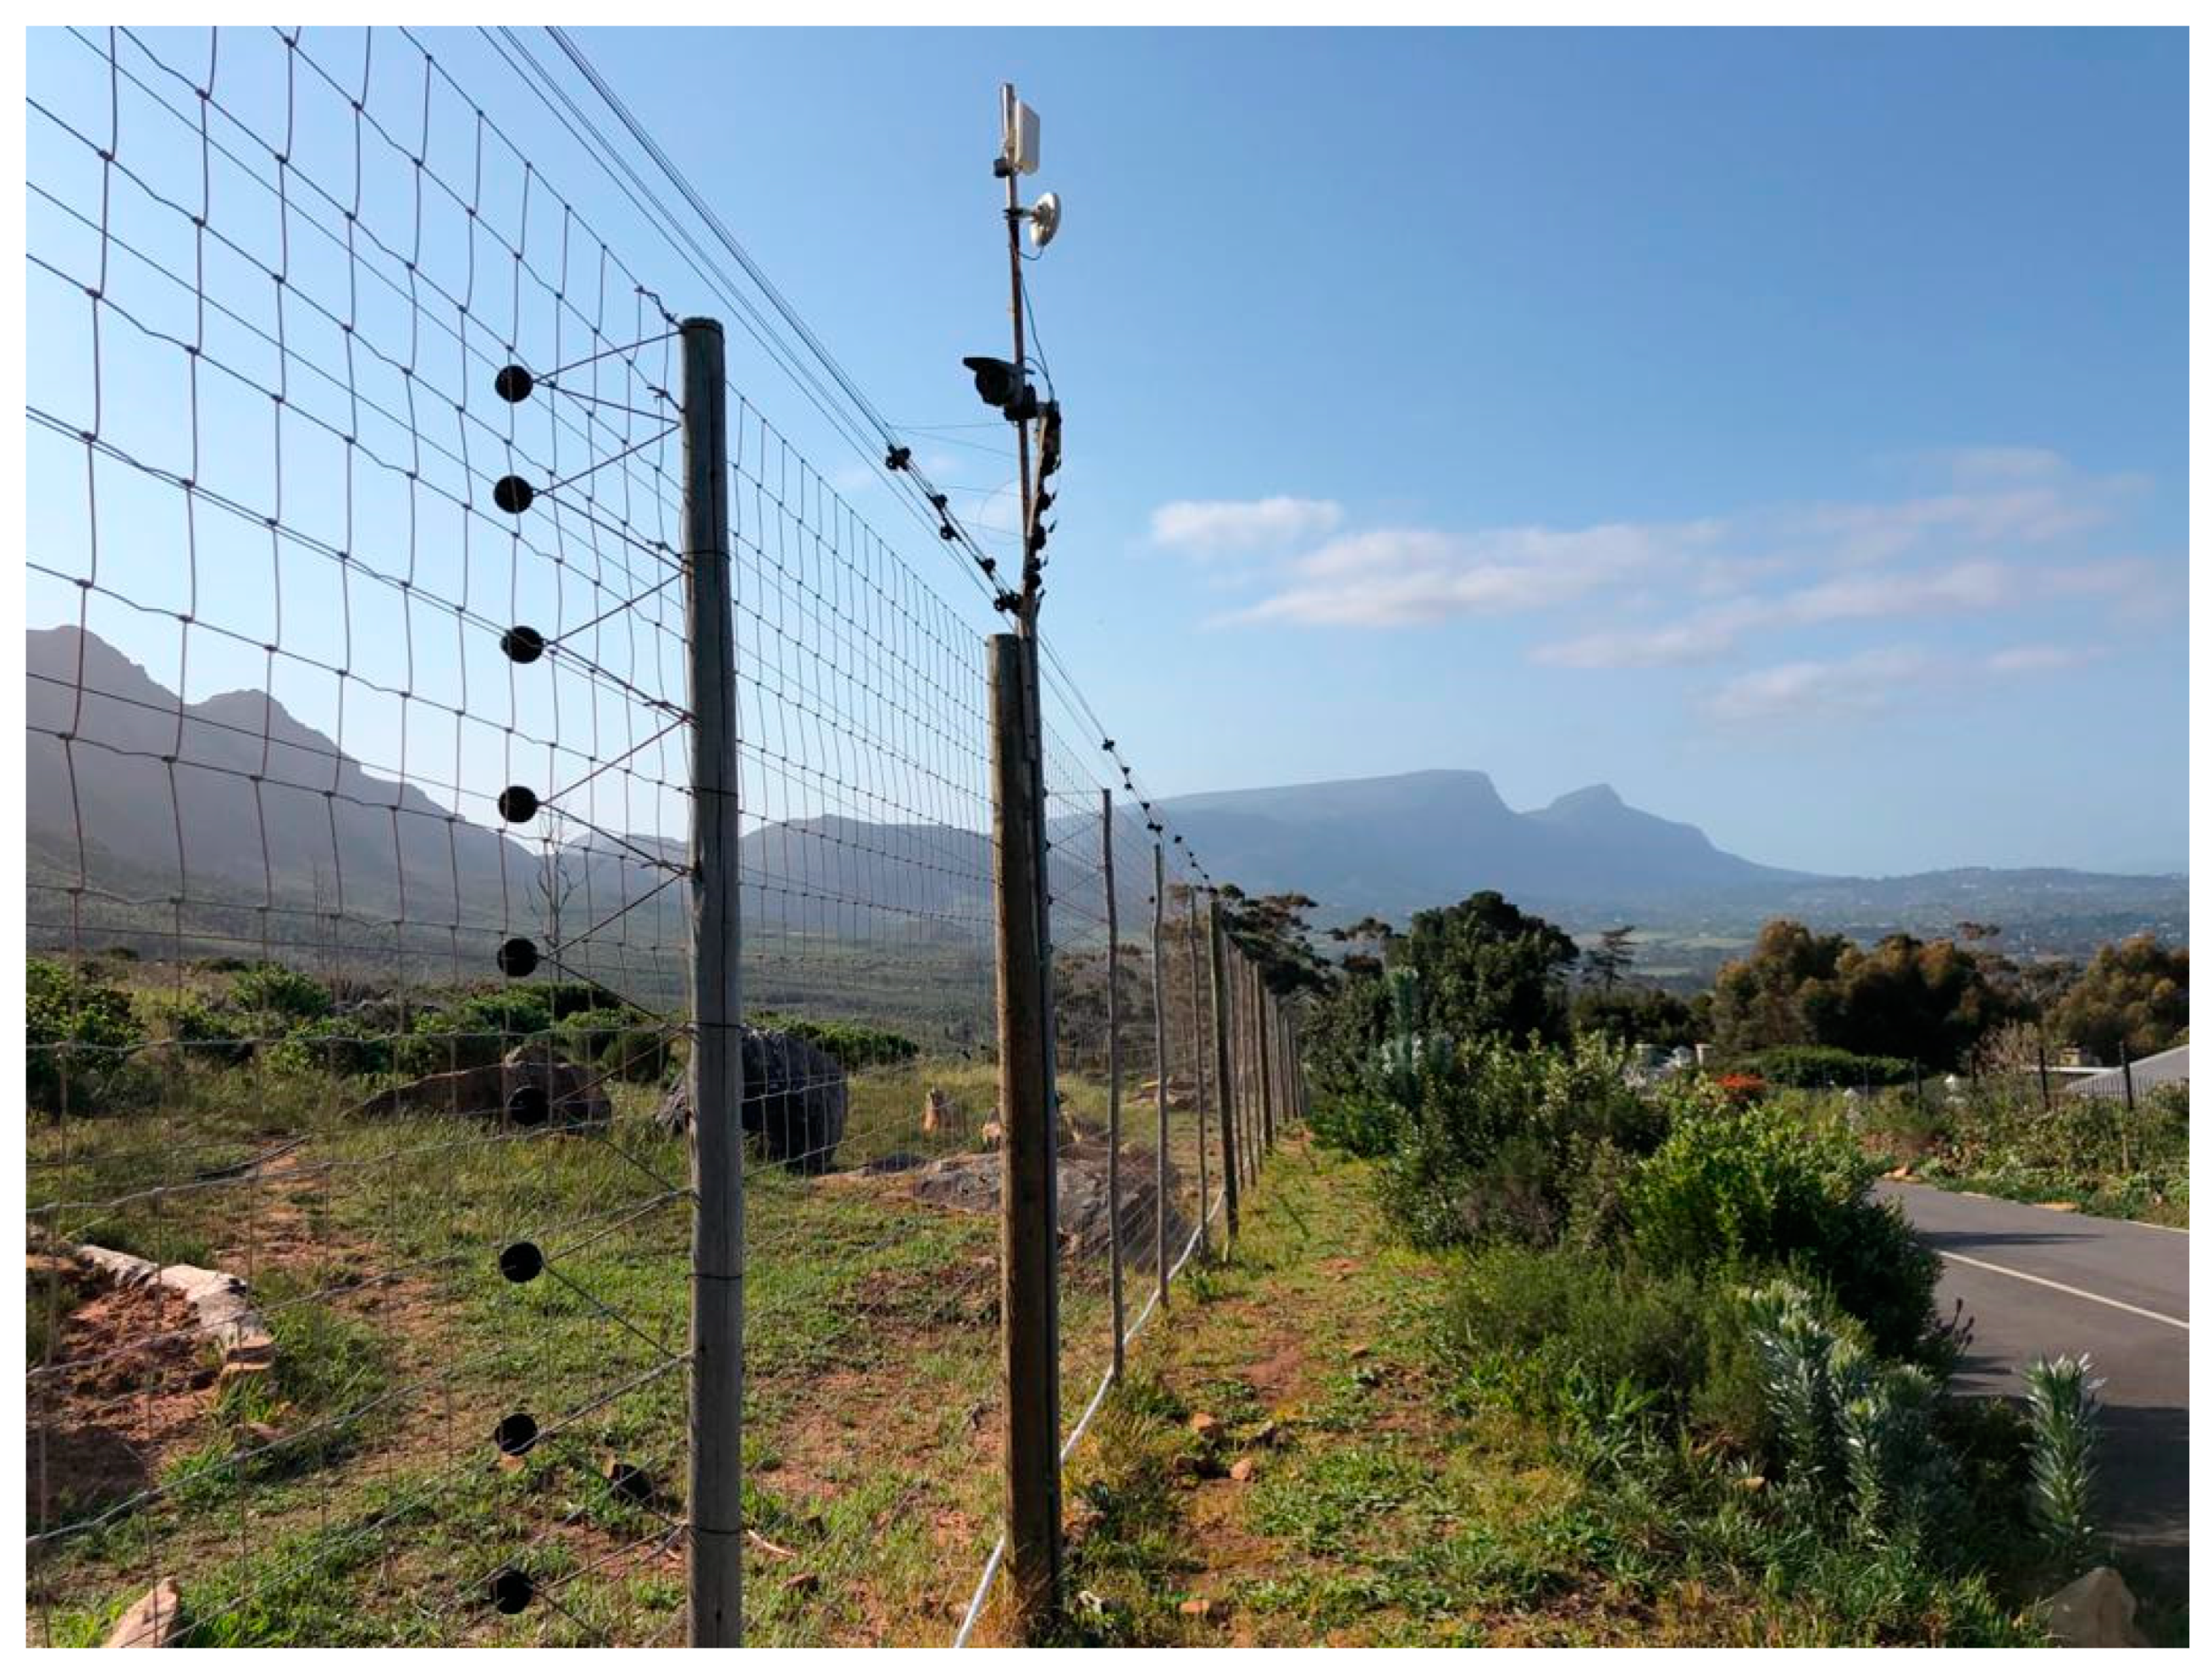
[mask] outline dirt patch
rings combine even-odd
[[[27,1388],[27,1518],[33,1531],[52,1529],[108,1508],[154,1484],[167,1460],[190,1450],[213,1403],[216,1363],[203,1343],[195,1311],[179,1295],[159,1287],[116,1285],[94,1265],[65,1254],[28,1257],[28,1307],[44,1309],[50,1285],[59,1283],[63,1307],[46,1365],[31,1375]]]

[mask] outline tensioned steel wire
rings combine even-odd
[[[732,311],[836,439],[874,456],[898,440],[748,258],[727,271],[728,228],[678,221],[627,139],[601,131],[519,35],[488,33],[507,97],[464,82],[434,32],[70,29],[34,38],[27,99],[30,1057],[28,1594],[35,1642],[97,1641],[151,1601],[151,1635],[209,1643],[667,1643],[684,1635],[690,761],[676,275]],[[745,1048],[747,1638],[760,1643],[942,1642],[970,1628],[999,1522],[997,1072],[983,634],[995,626],[991,556],[912,462],[878,476],[967,577],[949,602],[739,384],[726,400],[742,834],[738,869]],[[1205,1169],[1198,1116],[1212,1064],[1200,925],[1206,878],[1047,645],[1042,674],[1063,1180],[1063,1432],[1077,1440],[1113,1360],[1112,1250],[1120,1247],[1123,1331],[1160,1319],[1160,1278],[1194,1249]],[[540,134],[613,185],[580,196]],[[1116,792],[1110,912],[1097,791]],[[1116,1059],[1121,1138],[1098,1207]]]

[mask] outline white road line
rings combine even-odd
[[[1938,1248],[1935,1251],[1948,1262],[1957,1262],[2047,1288],[2156,1321],[2187,1331],[2189,1322],[2063,1283],[2050,1279]]]

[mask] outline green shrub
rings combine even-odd
[[[579,1062],[603,1066],[622,1079],[650,1084],[665,1077],[672,1058],[672,1044],[667,1031],[644,1012],[632,1006],[596,1009],[568,1016],[557,1027],[556,1036],[564,1054]]]
[[[265,1012],[299,1021],[310,1021],[329,1016],[332,1009],[332,998],[327,987],[310,977],[271,961],[250,966],[232,978],[232,1004],[243,1012]]]
[[[1428,1246],[1479,1244],[1502,1236],[1543,1245],[1557,1240],[1566,1228],[1577,1188],[1602,1145],[1636,1156],[1656,1145],[1667,1120],[1662,1107],[1626,1082],[1623,1051],[1596,1037],[1585,1035],[1565,1048],[1518,1047],[1494,1036],[1462,1046],[1449,1068],[1425,1068],[1418,1109],[1400,1107],[1398,1146],[1382,1162],[1377,1177],[1386,1209],[1414,1243]]]
[[[1389,991],[1380,974],[1352,971],[1313,1004],[1301,1024],[1301,1043],[1312,1086],[1319,1096],[1364,1096],[1369,1091],[1369,1074],[1372,1055],[1389,1033],[1390,1010]]]
[[[1773,1086],[1802,1089],[1907,1086],[1914,1081],[1914,1065],[1907,1060],[1888,1057],[1858,1054],[1838,1047],[1814,1046],[1781,1046],[1730,1059],[1729,1068],[1757,1075]]]
[[[71,1111],[83,1114],[139,1101],[150,1092],[151,1078],[136,1055],[144,1039],[125,990],[88,981],[58,961],[34,956],[27,961],[26,1003],[27,1093],[31,1105],[49,1111],[60,1111],[65,1094]]]
[[[251,1020],[225,1005],[188,997],[163,1010],[162,1016],[172,1038],[187,1057],[228,1068],[250,1061],[256,1046],[255,1028]]]
[[[1741,1297],[1732,1287],[1707,1285],[1694,1276],[1613,1267],[1573,1251],[1497,1245],[1474,1254],[1441,1320],[1440,1344],[1463,1392],[1497,1398],[1530,1416],[1555,1421],[1566,1416],[1573,1391],[1600,1391],[1609,1402],[1632,1392],[1639,1405],[1674,1422],[1741,1447],[1759,1447],[1766,1437],[1766,1420],[1760,1386],[1749,1354]]]
[[[518,983],[471,993],[417,1014],[409,1032],[394,1042],[394,1066],[400,1073],[414,1077],[486,1067],[498,1064],[514,1047],[551,1033],[554,1023],[553,999],[545,985]]]
[[[1626,1190],[1627,1217],[1636,1247],[1659,1271],[1747,1273],[1778,1266],[1810,1277],[1832,1292],[1843,1307],[1868,1327],[1877,1351],[1898,1358],[1929,1352],[1938,1259],[1916,1241],[1899,1210],[1871,1198],[1875,1166],[1844,1124],[1786,1099],[1732,1107],[1708,1090],[1694,1088],[1674,1095],[1680,1111],[1667,1139],[1644,1164]]]
[[[1385,1101],[1354,1092],[1320,1095],[1309,1119],[1309,1128],[1317,1143],[1351,1155],[1366,1158],[1382,1156],[1397,1146],[1401,1125],[1395,1108]]]
[[[1917,1366],[1884,1363],[1869,1353],[1848,1323],[1833,1319],[1802,1288],[1781,1282],[1747,1293],[1744,1308],[1766,1391],[1775,1441],[1772,1466],[1837,1518],[1862,1545],[1894,1544],[1911,1552],[1954,1524],[1963,1508],[1954,1462],[1937,1436],[1934,1419],[1938,1393],[1937,1381]]]
[[[2029,1508],[2033,1526],[2055,1569],[2071,1574],[2096,1561],[2102,1555],[2090,1507],[2102,1380],[2093,1377],[2089,1359],[2085,1356],[2033,1362],[2025,1371],[2031,1432]]]
[[[325,1017],[300,1025],[270,1049],[269,1058],[273,1066],[295,1072],[313,1071],[335,1076],[380,1076],[390,1072],[394,1062],[393,1041],[389,1035],[365,1032],[360,1019]]]
[[[849,1072],[877,1065],[899,1064],[911,1061],[920,1056],[920,1044],[906,1035],[866,1024],[843,1021],[823,1022],[765,1012],[750,1019],[753,1027],[789,1034],[816,1046]]]

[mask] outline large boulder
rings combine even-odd
[[[848,1088],[845,1071],[837,1061],[811,1044],[789,1034],[747,1028],[742,1032],[742,1130],[760,1137],[766,1155],[798,1173],[819,1174],[830,1171],[847,1125]],[[657,1117],[662,1127],[671,1132],[689,1132],[693,1121],[688,1083],[669,1091]]]
[[[605,1088],[605,1074],[572,1063],[544,1043],[519,1045],[497,1064],[429,1076],[377,1094],[356,1107],[356,1114],[384,1115],[410,1112],[493,1118],[526,1129],[551,1125],[565,1129],[603,1126],[611,1120],[612,1107]]]

